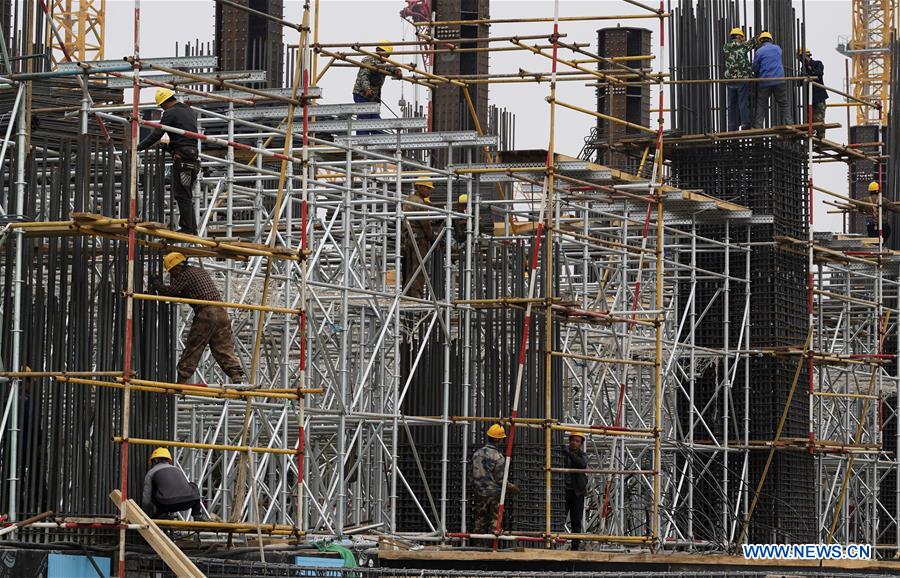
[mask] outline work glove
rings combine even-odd
[[[159,288],[163,285],[161,277],[155,275],[149,277],[148,281],[150,290],[154,292],[157,292]]]
[[[367,98],[372,98],[374,95],[374,91],[370,89],[368,89],[364,91],[364,96]]]
[[[511,495],[515,495],[519,493],[519,488],[516,484],[509,482],[508,483],[508,490]]]

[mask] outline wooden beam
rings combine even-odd
[[[178,577],[203,578],[204,574],[192,562],[169,538],[137,504],[133,499],[128,499],[126,503],[125,514],[126,521],[133,524],[138,524],[147,528],[137,530],[141,535],[161,558]],[[113,490],[110,494],[110,498],[117,507],[121,508],[122,501],[120,490]]]

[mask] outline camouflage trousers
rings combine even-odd
[[[473,533],[484,534],[492,534],[495,532],[498,514],[499,504],[499,497],[475,494],[473,501],[473,517],[474,521],[473,528]]]
[[[232,383],[243,383],[243,372],[240,360],[236,354],[230,321],[224,308],[217,306],[203,306],[196,311],[180,358],[177,365],[178,383],[188,383],[192,377],[207,346],[209,346],[213,357],[228,377]]]
[[[826,103],[824,102],[813,104],[812,111],[812,123],[825,123],[826,107]],[[814,131],[817,138],[824,138],[825,134],[825,128],[818,128]]]

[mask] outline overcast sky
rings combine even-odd
[[[319,41],[323,43],[413,39],[412,27],[399,18],[398,12],[406,5],[400,0],[321,0]],[[141,53],[144,57],[167,56],[174,54],[176,42],[211,41],[214,33],[214,1],[144,0],[141,5]],[[825,65],[827,85],[843,89],[845,60],[835,49],[839,38],[850,34],[850,0],[808,0],[806,8],[809,34],[808,47]],[[546,148],[549,134],[547,95],[548,85],[524,84],[493,84],[490,89],[491,103],[506,107],[517,116],[516,143],[518,148]],[[115,59],[132,53],[133,1],[107,0],[106,59]],[[595,119],[578,112],[557,108],[557,152],[577,156]],[[596,29],[605,25],[641,26],[653,29],[656,47],[658,24],[652,19],[595,22],[562,22],[559,27],[567,42],[587,42],[596,48]],[[560,16],[638,14],[641,10],[620,0],[562,0],[560,4]],[[491,5],[493,18],[548,17],[553,15],[553,1],[493,0]],[[500,52],[491,55],[491,72],[516,72],[521,68],[531,71],[549,71],[549,60],[539,56],[514,52]],[[334,67],[322,80],[324,103],[350,102],[355,70]],[[847,191],[847,170],[844,164],[830,163],[816,166],[813,177],[826,190]],[[558,99],[589,108],[595,107],[594,89],[577,82],[560,83]],[[550,34],[551,23],[492,25],[491,36]],[[413,102],[417,96],[415,88],[406,83],[387,81],[382,100],[395,111],[401,97]],[[815,218],[815,230],[841,230],[841,215],[829,214],[817,195]],[[287,0],[285,18],[292,20],[299,19],[302,2]],[[846,108],[829,108],[827,121],[846,124]],[[846,143],[846,131],[842,129],[829,131],[828,138]],[[286,42],[296,42],[297,34],[285,34]],[[801,2],[793,2],[799,13]],[[833,95],[829,103],[840,102]],[[141,100],[150,100],[149,91]]]

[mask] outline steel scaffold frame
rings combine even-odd
[[[123,376],[58,376],[61,381],[131,390],[177,395],[176,440],[132,439],[123,423],[122,445],[174,444],[179,465],[202,488],[206,508],[229,522],[197,528],[302,535],[399,534],[425,542],[480,538],[466,531],[467,500],[462,492],[459,529],[450,526],[452,486],[469,486],[466,451],[480,440],[479,426],[494,419],[543,433],[544,513],[542,530],[512,528],[499,538],[548,544],[574,538],[607,543],[718,550],[734,547],[755,480],[748,480],[749,456],[764,440],[749,439],[748,416],[735,413],[734,396],[748,396],[750,343],[750,211],[668,186],[662,154],[664,76],[656,75],[659,117],[649,181],[557,154],[551,138],[544,163],[477,163],[474,157],[496,140],[473,133],[424,133],[418,119],[367,121],[352,118],[372,111],[364,104],[318,105],[306,71],[313,49],[305,34],[292,95],[227,87],[224,108],[194,105],[202,121],[199,139],[204,170],[198,189],[202,241],[152,228],[138,220],[136,169],[132,171],[132,210],[125,222],[64,225],[86,235],[109,235],[133,252],[142,240],[191,244],[223,291],[243,361],[250,360],[252,387],[183,388],[131,372],[126,360]],[[883,382],[899,383],[870,360],[845,357],[883,355],[878,337],[896,331],[896,308],[884,304],[885,294],[896,300],[896,281],[885,280],[880,245],[874,257],[822,261],[813,280],[817,297],[810,312],[816,361],[811,450],[817,454],[820,478],[819,533],[843,542],[866,541],[879,533],[876,511],[886,511],[876,482],[900,465],[878,447],[881,409]],[[482,310],[533,310],[545,328],[543,350],[527,340],[528,315],[516,331],[497,323],[501,339],[526,356],[545,359],[538,389],[544,413],[516,415],[514,404],[486,414],[484,398],[511,386],[491,381],[477,366],[492,354]],[[554,522],[553,501],[553,446],[562,430],[588,433],[592,486],[598,490],[583,535],[573,535]],[[414,446],[412,431],[426,427],[441,428],[440,484],[419,495],[411,487],[426,465],[416,456],[414,470],[400,468],[401,445]],[[416,255],[430,298],[405,296],[411,280],[401,279],[402,239],[416,219],[429,220],[441,232],[424,255]],[[431,363],[436,345],[442,352],[439,415],[403,414],[401,406],[416,383],[415,370]],[[448,194],[412,214],[402,201],[413,180],[429,176]],[[725,307],[722,347],[698,346],[694,340],[705,315],[719,299]],[[464,356],[462,415],[451,413],[451,346],[459,339]],[[556,102],[557,66],[575,64],[561,58],[557,17],[550,44],[533,49],[552,60],[551,133]],[[534,262],[491,261],[491,248],[502,244],[533,250]],[[410,500],[431,531],[404,532],[398,501]],[[523,297],[522,285],[489,286],[475,268],[489,266],[498,278],[526,280],[533,289]],[[709,400],[697,392],[699,376],[709,367],[722,368]],[[288,105],[264,120],[247,99],[267,97]],[[198,370],[202,384],[219,384],[222,376],[207,353]],[[446,150],[447,169],[435,169],[415,155],[423,149]],[[461,431],[463,468],[450,471],[449,438]],[[131,122],[85,104],[81,112],[137,126],[139,108],[135,97]],[[729,327],[731,292],[745,296],[739,328]],[[708,238],[696,231],[704,223],[724,226],[725,239]],[[414,70],[415,82],[466,84]],[[188,325],[187,307],[176,307],[179,341]],[[137,38],[133,62],[135,94],[142,81]],[[397,134],[357,137],[355,130],[394,128]],[[724,268],[703,268],[700,256],[720,255]],[[150,298],[135,291],[132,279],[125,297],[129,303]],[[496,182],[506,188],[508,199],[486,194]],[[708,302],[698,295],[701,282],[715,287]],[[715,495],[713,520],[699,503]],[[470,199],[464,211],[452,201],[463,190]],[[464,223],[464,241],[453,240],[454,225]],[[407,346],[413,369],[403,367],[401,349]],[[663,5],[642,16],[664,19]],[[21,223],[15,228],[20,239],[34,224]],[[849,477],[848,454],[860,462]],[[511,435],[508,464],[517,460]],[[352,56],[372,55],[356,44]],[[740,372],[744,391],[733,390]],[[837,443],[850,454],[830,451]],[[804,250],[813,258],[812,238]],[[720,466],[723,478],[709,479]]]

